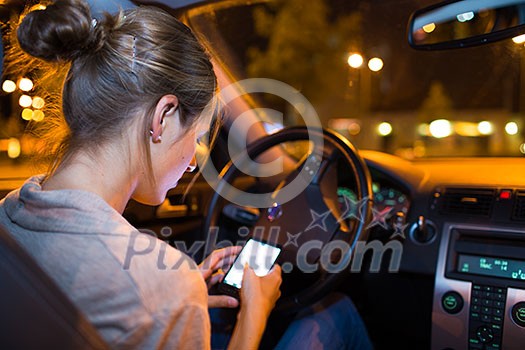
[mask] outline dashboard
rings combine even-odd
[[[396,205],[405,210],[408,233],[403,241],[403,252],[398,276],[365,277],[366,289],[385,288],[385,281],[390,279],[397,281],[383,298],[375,301],[399,318],[399,313],[406,312],[419,315],[419,321],[430,328],[428,349],[522,349],[525,342],[525,226],[525,181],[521,175],[525,173],[525,160],[517,158],[501,159],[445,159],[410,162],[380,153],[362,151],[375,182],[378,177],[388,179],[386,191],[394,190],[386,203],[379,195],[378,205]],[[390,321],[395,332],[403,333],[403,328],[409,327],[412,335],[417,331],[426,332],[408,319],[404,327],[397,327],[393,317]],[[425,222],[426,235],[415,234],[421,221]],[[411,282],[401,287],[398,282],[408,276]],[[388,315],[375,313],[375,317],[389,318]],[[404,206],[393,199],[400,199]],[[418,314],[414,309],[423,309]]]

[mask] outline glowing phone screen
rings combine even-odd
[[[278,256],[281,250],[280,248],[261,242],[250,239],[243,248],[225,277],[223,282],[240,289],[242,284],[242,280],[245,262],[254,270],[254,271],[257,276],[265,276],[270,270]]]

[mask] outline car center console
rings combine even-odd
[[[435,281],[432,317],[432,350],[453,349],[525,349],[525,228],[511,228],[502,225],[480,226],[482,225],[448,223],[444,225],[439,250]]]

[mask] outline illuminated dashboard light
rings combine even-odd
[[[493,130],[493,128],[492,123],[491,123],[487,121],[483,121],[478,124],[478,131],[483,135],[488,135],[492,134]]]
[[[364,61],[362,56],[360,54],[354,53],[355,54],[351,54],[348,58],[348,65],[353,68],[357,68],[361,67]]]
[[[429,130],[431,135],[436,138],[444,138],[450,136],[452,133],[452,126],[450,122],[450,121],[443,119],[439,119],[431,122],[429,126]]]
[[[377,129],[380,136],[387,136],[391,134],[393,130],[392,126],[390,123],[386,122],[381,122],[383,123],[379,124],[378,129]]]
[[[2,85],[2,87],[3,91],[7,93],[11,93],[15,91],[16,89],[16,84],[14,81],[10,80],[5,80]]]
[[[430,23],[426,25],[425,25],[422,27],[423,31],[427,33],[431,33],[435,30],[436,26],[435,23]]]
[[[505,200],[510,199],[512,196],[512,191],[510,190],[502,190],[499,197],[500,199]]]
[[[505,126],[505,130],[508,135],[515,135],[517,134],[519,130],[518,126],[516,122],[508,122]]]
[[[371,59],[370,59],[368,63],[368,66],[371,71],[376,72],[380,71],[383,68],[384,64],[383,60],[379,58],[375,57]]]

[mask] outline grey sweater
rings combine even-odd
[[[168,349],[206,349],[210,347],[210,323],[207,308],[207,291],[205,283],[194,262],[181,252],[153,237],[139,232],[100,197],[91,192],[76,190],[43,191],[40,185],[43,176],[30,178],[20,189],[11,192],[0,204],[0,223],[36,260],[94,325],[112,348]]]

